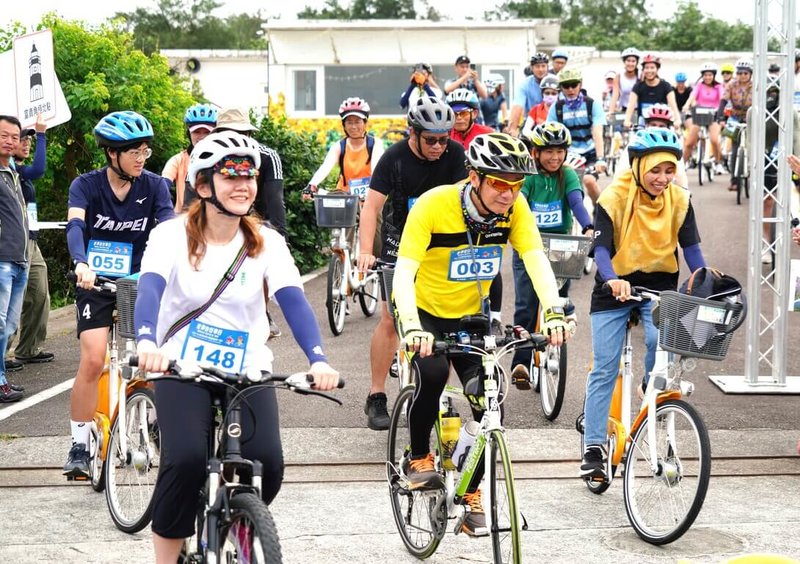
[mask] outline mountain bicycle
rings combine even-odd
[[[534,391],[539,392],[542,412],[549,421],[554,421],[560,413],[564,401],[568,365],[567,356],[567,343],[557,347],[549,344],[542,352],[534,351],[531,357],[529,373]],[[553,233],[541,233],[542,242],[560,290],[568,280],[582,278],[585,262],[592,244],[592,239],[588,237]],[[536,318],[535,332],[539,333],[544,320],[544,313],[540,302]]]
[[[305,373],[281,375],[251,371],[246,374],[229,374],[212,366],[182,367],[171,361],[169,370],[163,374],[147,374],[147,381],[170,379],[198,383],[208,388],[212,395],[212,429],[208,436],[208,448],[207,481],[201,492],[197,510],[195,543],[187,539],[178,560],[179,564],[200,563],[281,563],[282,559],[278,534],[273,518],[261,495],[262,465],[260,461],[243,458],[241,454],[241,420],[242,404],[248,404],[242,391],[262,387],[270,387],[286,389],[305,395],[319,396],[341,405],[341,400],[313,389],[313,377]],[[128,359],[129,366],[136,367],[139,359],[134,355]],[[339,388],[344,387],[344,380],[340,379]]]
[[[344,331],[345,318],[349,311],[348,300],[352,297],[354,302],[357,298],[364,316],[371,317],[376,313],[379,297],[379,281],[376,273],[361,274],[356,267],[355,260],[359,253],[359,235],[356,226],[359,205],[366,193],[365,185],[362,192],[352,194],[336,193],[314,194],[315,213],[318,227],[331,229],[330,247],[332,252],[328,267],[326,305],[328,321],[332,332],[336,337]]]
[[[709,483],[711,458],[708,430],[699,412],[684,399],[693,393],[694,384],[682,379],[682,373],[693,370],[697,359],[724,360],[733,333],[744,321],[747,312],[744,304],[731,300],[718,301],[700,298],[673,291],[657,292],[640,287],[632,287],[632,299],[654,301],[653,317],[658,320],[658,347],[655,364],[645,389],[641,406],[633,419],[631,389],[634,384],[632,329],[639,321],[639,308],[633,308],[626,329],[620,370],[612,397],[608,423],[606,480],[585,479],[586,484],[591,493],[602,494],[611,485],[618,466],[622,465],[623,494],[627,517],[638,536],[647,542],[656,545],[667,544],[680,538],[694,522],[702,507]],[[576,427],[581,436],[581,452],[583,452],[584,414],[576,419]]]
[[[491,335],[487,316],[470,316],[462,319],[462,330],[434,343],[434,354],[461,355],[472,354],[482,357],[482,370],[461,389],[447,384],[440,400],[440,418],[435,422],[432,449],[437,470],[443,474],[444,490],[412,490],[402,470],[404,460],[410,456],[410,437],[407,418],[416,387],[411,383],[400,392],[393,408],[389,432],[386,471],[394,519],[404,544],[410,553],[420,559],[428,558],[435,552],[445,534],[448,518],[456,521],[454,531],[458,535],[469,510],[463,499],[483,457],[487,483],[487,527],[492,540],[492,554],[494,563],[522,563],[520,531],[527,529],[527,524],[517,506],[511,461],[501,420],[501,406],[509,387],[507,373],[499,361],[517,348],[528,347],[543,350],[548,340],[540,334],[530,334],[520,328],[507,327],[503,338]],[[454,412],[454,399],[465,398],[478,409],[485,409],[482,419],[476,425],[474,445],[458,460],[450,460],[453,445],[443,442],[441,414]]]
[[[117,305],[110,331],[105,365],[98,385],[98,404],[90,428],[90,484],[97,493],[104,490],[111,518],[117,528],[131,534],[140,531],[150,522],[152,511],[152,498],[160,460],[160,444],[153,390],[137,373],[123,379],[123,369],[119,356],[135,352],[135,334],[133,317],[138,275],[112,280],[98,275],[94,291],[116,294]],[[69,273],[68,280],[76,282],[75,273]],[[123,339],[121,350],[118,336]],[[67,476],[68,480],[81,479]]]
[[[713,156],[707,159],[705,154],[710,137],[709,131],[708,127],[713,123],[716,112],[716,108],[707,108],[694,106],[692,109],[692,117],[693,123],[699,127],[697,141],[693,150],[692,161],[697,167],[699,185],[703,186],[703,170],[705,169],[709,182],[713,181],[714,172],[713,167]]]

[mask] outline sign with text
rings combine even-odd
[[[35,123],[37,115],[41,113],[49,121],[55,117],[58,103],[56,86],[58,83],[55,75],[53,42],[51,29],[36,32],[14,38],[13,46],[14,72],[16,87],[17,116],[22,123],[23,127]]]

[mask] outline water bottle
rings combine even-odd
[[[477,421],[471,420],[464,424],[460,431],[458,442],[452,454],[452,459],[453,463],[460,472],[463,468],[464,464],[468,457],[470,449],[474,443],[479,430],[480,430],[480,425]]]
[[[442,447],[442,454],[441,458],[443,468],[447,470],[452,470],[455,468],[451,459],[454,450],[459,438],[459,430],[461,423],[459,414],[453,410],[451,405],[446,412],[440,414],[440,424]]]

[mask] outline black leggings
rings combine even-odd
[[[502,276],[499,272],[490,285],[489,294],[491,311],[498,312],[502,312],[503,285]]]
[[[195,519],[199,493],[206,480],[208,438],[212,425],[211,394],[205,386],[199,384],[162,380],[155,383],[157,419],[161,435],[161,464],[154,493],[152,532],[166,538],[185,538],[194,534]],[[274,388],[259,388],[245,391],[246,403],[242,403],[241,417],[242,429],[242,456],[252,460],[259,460],[263,465],[262,497],[268,504],[274,499],[281,487],[284,467],[279,428],[278,407]],[[251,410],[258,415],[257,423],[253,421]]]
[[[434,355],[422,358],[415,354],[412,361],[417,374],[416,388],[409,414],[409,430],[411,442],[411,453],[413,457],[421,457],[429,453],[431,433],[439,413],[439,399],[448,379],[451,362],[463,385],[480,372],[482,363],[481,357],[474,355],[461,355],[450,358],[443,355]],[[459,327],[459,319],[437,318],[422,310],[418,310],[421,323],[424,330],[432,333],[437,340],[442,340],[443,334],[458,331]],[[482,461],[478,468],[467,491],[474,492],[482,478],[484,470]],[[472,409],[472,413],[475,420],[479,422],[484,412]],[[483,387],[482,380],[480,386],[481,394]]]

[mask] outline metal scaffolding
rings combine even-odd
[[[748,134],[751,141],[749,154],[751,193],[749,209],[748,279],[747,284],[748,311],[744,375],[709,376],[710,380],[726,393],[755,394],[771,393],[800,394],[800,376],[787,376],[786,357],[788,304],[794,290],[790,287],[791,175],[786,159],[792,149],[793,129],[794,55],[797,19],[795,0],[755,0],[753,97],[752,118]],[[769,113],[766,108],[766,94],[768,87],[777,81],[781,84],[778,110]],[[777,151],[765,147],[765,133],[768,122],[777,126],[779,133]],[[763,174],[768,163],[778,166],[778,182],[774,188],[766,188]],[[774,268],[764,268],[761,259],[763,253],[774,253]],[[768,59],[780,65],[780,72],[776,78],[768,75]],[[763,211],[764,204],[772,204],[775,212],[766,218]],[[772,236],[768,239],[764,238],[764,226],[769,226]],[[769,375],[761,375],[762,365],[770,371]],[[771,150],[770,156],[765,159],[765,149]]]

